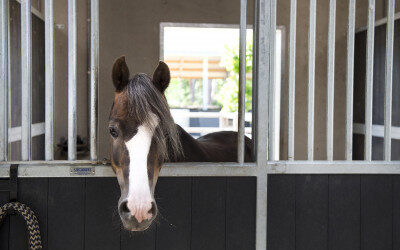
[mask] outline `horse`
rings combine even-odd
[[[115,60],[112,70],[112,79],[115,90],[114,99],[109,118],[109,129],[111,145],[111,164],[117,178],[122,193],[118,202],[118,213],[125,229],[131,231],[145,231],[157,216],[157,207],[154,197],[154,191],[162,165],[166,162],[234,162],[237,158],[237,132],[227,131],[211,133],[195,139],[182,128],[174,122],[164,93],[170,82],[170,70],[164,62],[160,61],[153,74],[152,78],[143,73],[139,73],[130,78],[129,70],[124,55]],[[252,161],[252,141],[245,136],[245,162]]]

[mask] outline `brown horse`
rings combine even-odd
[[[125,228],[132,231],[142,231],[149,227],[157,214],[157,208],[154,198],[154,191],[158,176],[163,163],[169,161],[184,162],[234,162],[237,158],[237,132],[222,132],[212,133],[199,138],[195,139],[179,126],[175,124],[170,112],[164,93],[170,82],[170,72],[168,66],[160,61],[154,73],[152,78],[145,74],[137,74],[129,79],[129,70],[125,61],[125,57],[120,57],[115,61],[112,72],[112,78],[115,89],[115,96],[109,119],[109,130],[111,137],[111,158],[112,166],[117,176],[121,191],[118,207],[120,217]],[[245,161],[251,161],[251,140],[245,137]]]

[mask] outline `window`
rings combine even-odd
[[[191,134],[195,136],[222,130],[237,130],[237,105],[238,83],[239,41],[239,25],[203,24],[161,23],[160,40],[160,56],[170,67],[172,80],[166,94],[175,121]],[[246,135],[251,137],[252,80],[252,58],[253,30],[248,27],[246,41],[247,46],[246,61]],[[280,125],[280,100],[282,31],[278,29],[276,35],[276,94],[274,115],[277,129]],[[279,129],[278,136],[273,137],[279,139]]]

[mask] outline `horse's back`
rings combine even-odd
[[[237,161],[237,151],[238,133],[234,131],[221,131],[212,133],[200,137],[196,140],[202,145],[202,147],[207,154],[209,162],[210,161],[229,162],[233,162]],[[249,162],[253,161],[252,145],[252,140],[245,135],[245,161]]]

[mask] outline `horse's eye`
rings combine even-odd
[[[112,137],[117,138],[118,137],[118,133],[115,127],[110,127],[109,129],[109,133],[110,133]]]

